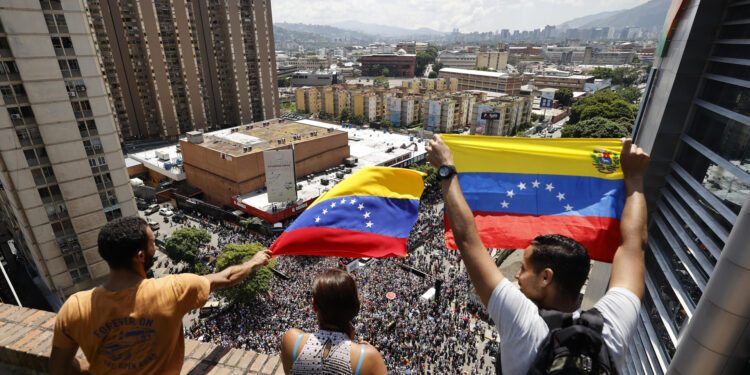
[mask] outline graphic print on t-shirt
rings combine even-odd
[[[157,339],[156,331],[152,328],[153,320],[145,318],[124,317],[111,320],[99,327],[93,332],[96,337],[101,339],[100,354],[106,359],[104,364],[113,369],[120,369],[137,370],[159,358],[153,349]]]

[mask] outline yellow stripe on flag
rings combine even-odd
[[[355,195],[374,196],[389,198],[420,199],[424,188],[424,184],[423,179],[424,173],[410,169],[383,167],[364,167],[347,178],[335,185],[332,189],[318,197],[309,207],[311,207],[321,202],[332,198]]]
[[[527,174],[583,176],[610,179],[623,179],[623,174],[619,164],[619,155],[622,145],[620,140],[615,138],[597,139],[569,138],[524,138],[443,134],[441,136],[453,153],[456,169],[460,172],[518,173]],[[606,165],[608,157],[614,164]]]

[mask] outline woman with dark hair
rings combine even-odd
[[[308,333],[296,328],[289,329],[283,336],[281,358],[284,369],[287,374],[378,375],[387,373],[384,361],[377,349],[365,342],[356,342],[354,328],[352,321],[360,309],[359,295],[355,281],[349,273],[339,269],[331,268],[316,276],[313,285],[312,305],[319,324],[319,330],[314,333]]]

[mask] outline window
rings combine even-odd
[[[107,190],[109,191],[99,192],[101,202],[102,202],[103,207],[109,207],[118,204],[117,198],[115,193],[111,190]]]
[[[95,120],[91,119],[93,120],[78,121],[78,127],[81,137],[85,138],[98,135],[98,132],[96,126]]]
[[[59,203],[45,206],[45,208],[48,218],[51,222],[60,220],[64,218],[68,217],[68,212],[66,207],[64,203]]]
[[[48,156],[44,147],[39,147],[37,148],[24,150],[24,155],[26,159],[29,166],[34,166],[42,164],[46,164],[50,162],[49,161]]]
[[[108,222],[109,221],[114,220],[114,219],[122,217],[122,214],[120,208],[116,208],[116,209],[109,211],[105,212],[105,214]]]
[[[39,185],[44,185],[50,183],[55,183],[56,179],[52,167],[43,167],[41,168],[32,169],[31,172],[36,184]]]
[[[93,112],[92,112],[90,104],[88,100],[84,100],[76,102],[71,102],[72,109],[76,118],[89,117],[93,116]]]
[[[103,149],[99,138],[90,138],[92,139],[84,140],[83,142],[84,148],[87,154],[87,155],[92,156],[91,155],[103,153]]]
[[[42,9],[47,10],[62,10],[61,0],[40,0],[40,4]]]
[[[62,59],[58,60],[59,66],[62,73],[63,77],[67,78],[72,77],[80,77],[81,75],[80,67],[76,59]]]
[[[66,89],[70,97],[85,97],[87,89],[83,81],[81,80],[72,80],[68,81],[65,81]]]
[[[27,146],[35,145],[39,145],[43,144],[43,142],[40,134],[38,128],[32,127],[33,128],[21,129],[16,131],[19,141],[22,147]]]
[[[62,195],[58,185],[51,185],[47,187],[37,188],[40,195],[41,199],[44,204],[49,203],[57,201],[62,201]]]
[[[54,49],[57,56],[64,56],[68,55],[71,56],[76,54],[73,49],[73,45],[72,41],[70,37],[62,37],[52,36],[51,40]]]
[[[65,237],[75,235],[75,232],[69,219],[65,218],[57,222],[53,222],[51,225],[56,238]]]

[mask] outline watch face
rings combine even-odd
[[[450,171],[448,167],[446,166],[441,166],[438,171],[438,173],[440,176],[441,177],[446,177],[449,175]]]

